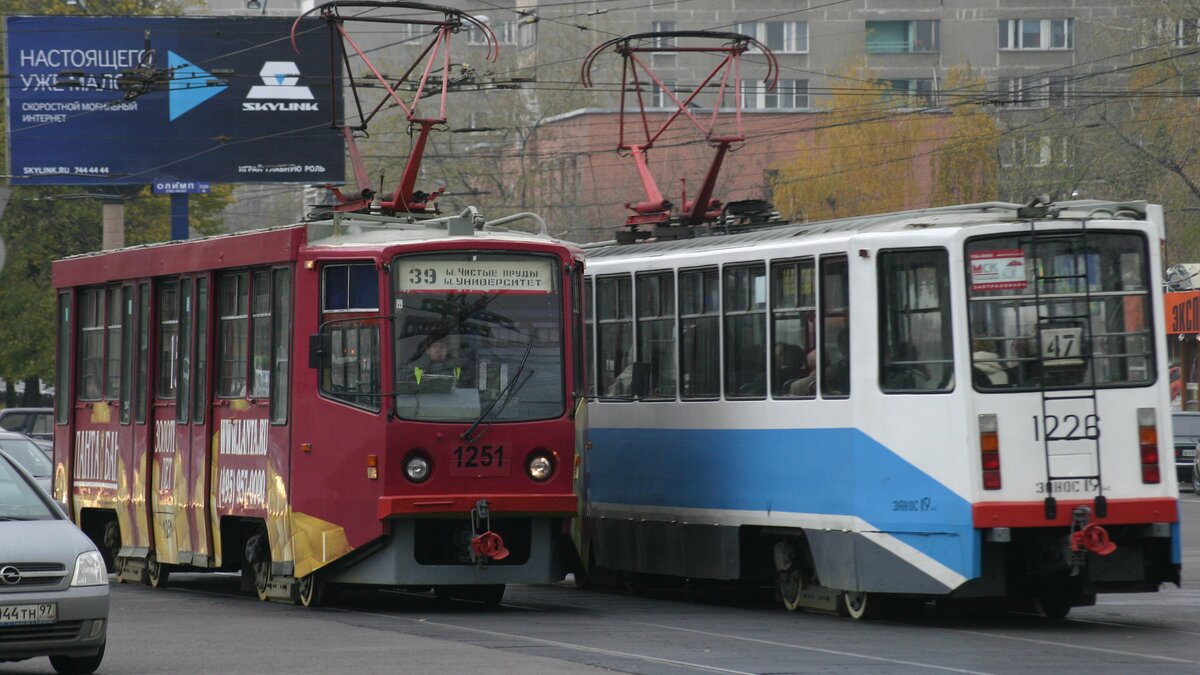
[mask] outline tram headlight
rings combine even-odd
[[[404,465],[404,471],[407,478],[414,483],[420,483],[427,479],[430,473],[431,467],[430,461],[425,455],[418,453],[414,453],[407,458]]]
[[[544,450],[534,451],[527,463],[527,473],[534,481],[545,481],[553,474],[554,466],[552,455],[549,451]]]

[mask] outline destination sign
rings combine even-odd
[[[552,260],[458,260],[418,259],[400,260],[398,268],[399,275],[398,282],[400,292],[409,293],[448,292],[483,293],[492,292],[548,294],[554,291],[553,278],[554,264]]]

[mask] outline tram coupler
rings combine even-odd
[[[509,555],[509,550],[505,547],[501,536],[490,529],[490,508],[486,499],[477,501],[471,512],[472,537],[469,548],[471,562],[480,567],[492,560],[502,560]]]
[[[1071,576],[1076,576],[1084,566],[1087,553],[1091,552],[1101,556],[1107,556],[1116,550],[1117,546],[1111,540],[1107,532],[1100,524],[1091,522],[1091,509],[1086,506],[1078,506],[1073,511],[1070,538],[1070,559]]]

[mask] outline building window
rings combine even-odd
[[[759,80],[742,80],[742,109],[802,109],[809,108],[808,80],[779,80],[774,91],[766,91],[766,84]]]
[[[734,31],[754,38],[765,45],[775,53],[808,53],[808,24],[804,21],[761,21],[750,23],[735,24]]]
[[[1074,48],[1074,19],[1007,19],[999,21],[999,49],[1004,50],[1069,50]]]
[[[935,20],[919,20],[915,21],[866,21],[866,42],[867,52],[872,54],[916,53],[935,52],[940,51],[940,22]]]
[[[886,87],[885,98],[896,103],[914,107],[931,107],[937,105],[937,100],[933,78],[916,78],[914,79],[891,79],[878,81]]]
[[[1069,82],[1067,76],[1054,76],[1038,77],[1000,78],[1000,90],[1008,105],[1018,108],[1032,108],[1061,107],[1067,105],[1070,93]]]
[[[1161,18],[1155,21],[1153,44],[1145,44],[1150,47],[1171,46],[1178,48],[1186,48],[1200,44],[1200,19],[1193,18],[1187,19],[1179,19]]]
[[[1005,167],[1035,167],[1058,166],[1066,165],[1070,158],[1070,148],[1067,136],[1035,135],[1026,135],[1011,137],[1002,157],[1001,165]]]
[[[496,36],[497,42],[501,45],[517,45],[519,41],[521,24],[519,21],[513,21],[495,24],[488,24]],[[482,45],[486,44],[483,32],[477,28],[473,27],[467,31],[467,36],[468,44],[477,45]]]
[[[676,66],[676,53],[651,53],[651,62],[653,67],[666,67],[668,68]],[[676,21],[654,21],[651,25],[651,32],[657,33],[672,32],[676,30]],[[653,44],[654,48],[667,49],[672,49],[676,47],[677,43],[676,39],[672,37],[662,37],[655,40]]]
[[[662,80],[662,86],[652,83],[647,83],[647,86],[654,87],[649,98],[649,107],[658,108],[677,108],[675,102],[667,95],[666,90],[669,90],[678,96],[674,80]]]

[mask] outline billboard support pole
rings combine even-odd
[[[171,240],[186,240],[189,236],[189,195],[185,193],[183,194],[170,194],[170,203]]]
[[[102,204],[102,250],[124,248],[124,221],[125,207],[123,202],[119,199],[105,199]]]

